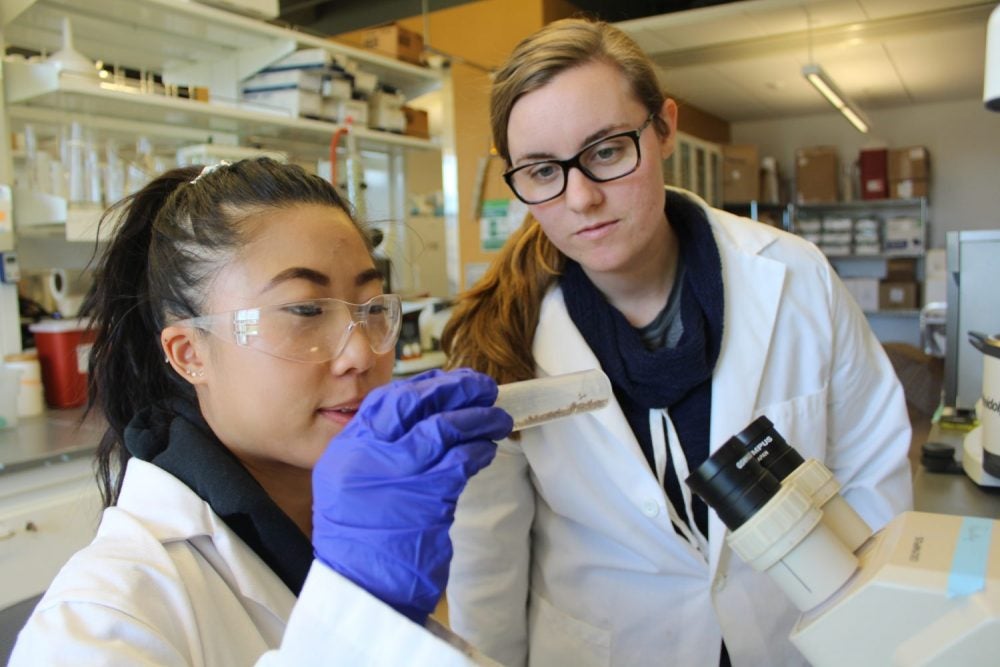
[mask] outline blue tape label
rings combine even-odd
[[[994,520],[972,517],[965,517],[962,522],[958,539],[956,544],[948,580],[947,594],[949,598],[974,594],[984,589]]]

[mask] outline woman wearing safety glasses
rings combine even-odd
[[[911,432],[899,382],[861,313],[818,249],[787,233],[713,209],[688,191],[665,187],[661,163],[675,148],[677,105],[664,96],[649,58],[621,31],[604,23],[570,20],[550,24],[518,45],[493,78],[491,117],[494,146],[507,163],[506,182],[531,213],[484,277],[459,303],[443,338],[452,364],[473,367],[505,382],[601,367],[611,379],[616,399],[608,408],[524,431],[517,442],[502,441],[495,461],[471,481],[460,500],[452,533],[455,551],[448,592],[451,628],[505,665],[720,665],[790,665],[804,662],[787,638],[798,613],[766,575],[753,572],[725,546],[725,526],[683,483],[714,449],[763,414],[804,456],[826,462],[842,484],[846,498],[876,530],[912,502],[907,452]]]
[[[262,159],[208,168],[183,168],[166,173],[112,210],[119,222],[85,305],[97,331],[90,367],[91,400],[110,425],[98,451],[99,476],[106,507],[96,539],[65,565],[22,630],[10,664],[235,665],[250,664],[467,665],[467,654],[423,628],[446,583],[451,549],[448,533],[456,500],[467,480],[494,457],[494,441],[510,433],[511,418],[495,407],[496,382],[473,371],[435,372],[389,385],[401,316],[399,296],[384,293],[367,237],[330,184],[297,168]]]

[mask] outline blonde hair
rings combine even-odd
[[[542,300],[563,269],[566,259],[544,234],[538,222],[529,216],[522,226],[506,243],[483,278],[457,300],[453,315],[443,332],[442,345],[448,356],[448,367],[468,366],[490,375],[500,383],[534,378],[536,371],[532,348]],[[507,127],[511,111],[521,96],[543,87],[564,71],[589,63],[603,62],[618,68],[629,82],[636,99],[654,116],[654,127],[662,138],[669,130],[667,123],[658,115],[666,99],[649,58],[628,35],[607,23],[580,19],[566,19],[551,23],[520,42],[494,77],[491,95],[491,127],[494,145],[499,155],[510,165]]]

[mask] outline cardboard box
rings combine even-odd
[[[758,147],[754,145],[723,145],[723,172],[722,193],[724,202],[739,203],[760,200],[760,165]]]
[[[891,182],[890,193],[891,198],[898,199],[908,199],[928,196],[928,188],[929,184],[927,179],[905,179]]]
[[[918,290],[919,286],[916,282],[908,281],[882,281],[879,285],[879,308],[884,310],[918,309]]]
[[[838,179],[839,161],[836,147],[820,146],[816,147],[800,148],[796,150],[796,202],[800,204],[817,203],[828,203],[838,201]]]
[[[888,176],[890,181],[899,181],[911,179],[928,179],[930,175],[929,170],[929,155],[927,149],[921,146],[910,147],[893,149],[889,151],[889,161]]]
[[[888,164],[888,149],[884,148],[876,149],[862,149],[859,154],[859,162],[861,195],[861,199],[883,199],[889,197]]]
[[[405,106],[402,109],[406,119],[405,134],[422,138],[429,138],[430,134],[429,129],[429,119],[427,111]]]
[[[893,282],[915,282],[917,278],[917,263],[916,258],[904,257],[894,257],[886,260],[886,271],[885,280]]]
[[[862,310],[867,312],[879,310],[879,280],[876,278],[866,278],[858,277],[856,278],[844,278],[842,281],[847,289],[855,299]]]
[[[380,52],[398,59],[418,65],[422,65],[423,40],[421,35],[395,24],[390,24],[367,31],[362,40],[362,46]]]
[[[911,254],[923,252],[925,248],[925,229],[920,219],[909,217],[894,217],[886,219],[884,233],[884,248],[886,254]]]

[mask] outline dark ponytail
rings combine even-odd
[[[249,239],[244,220],[260,212],[303,204],[329,205],[343,210],[353,220],[352,210],[329,183],[299,167],[261,158],[209,169],[196,166],[170,170],[106,211],[100,225],[116,224],[114,236],[98,262],[95,279],[81,309],[81,316],[90,318],[97,335],[90,354],[88,411],[98,409],[109,425],[97,450],[97,476],[105,506],[116,504],[129,454],[124,445],[124,429],[138,411],[172,397],[196,398],[192,387],[166,363],[158,335],[169,321],[200,315],[207,297],[205,284]],[[358,228],[366,242],[369,237]]]

